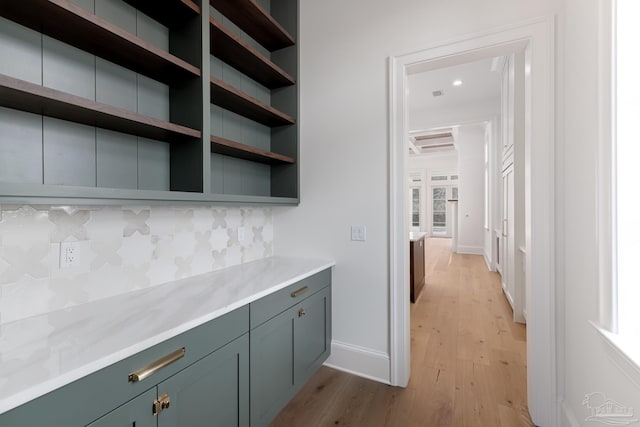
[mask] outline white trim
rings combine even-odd
[[[486,252],[484,254],[483,252],[483,257],[488,270],[490,271],[494,271],[492,268],[491,261],[490,261],[488,256]]]
[[[556,342],[555,267],[554,223],[555,201],[555,88],[554,84],[555,18],[550,16],[443,43],[418,52],[391,57],[389,62],[390,90],[390,224],[390,345],[391,385],[407,386],[410,372],[409,301],[406,288],[408,272],[408,217],[406,213],[406,149],[407,121],[405,92],[408,67],[422,71],[523,51],[531,71],[525,77],[526,124],[525,156],[527,160],[525,186],[526,190],[525,207],[527,214],[526,226],[527,274],[527,289],[531,289],[531,295],[527,295],[529,324],[527,338],[528,364],[528,404],[534,424],[553,427],[559,410],[557,401]]]
[[[506,285],[503,283],[502,289],[503,287],[503,293],[505,296],[512,309],[513,312],[514,308],[514,302],[513,298],[506,288]]]
[[[593,322],[589,322],[599,334],[605,346],[606,353],[614,363],[636,386],[640,388],[640,352],[639,347],[635,341],[638,338],[626,339],[619,335],[612,333]]]
[[[407,84],[407,77],[397,57],[391,57],[389,63],[391,116],[389,141],[391,145],[389,152],[390,190],[389,214],[390,272],[389,314],[390,318],[390,381],[391,385],[406,387],[409,381],[410,373],[410,338],[409,297],[408,286],[398,285],[409,283],[409,255],[408,226],[406,210],[407,190],[405,175],[407,168],[407,155],[404,143],[408,127],[407,101],[405,95],[405,88]]]
[[[460,254],[477,255],[484,255],[484,247],[466,246],[462,246],[458,245],[456,253]]]
[[[617,301],[619,297],[617,292],[616,251],[616,218],[614,209],[617,204],[616,175],[616,130],[615,123],[616,106],[615,49],[614,45],[615,31],[615,0],[599,0],[598,68],[598,118],[597,207],[598,277],[598,322],[590,322],[599,334],[605,346],[606,353],[613,362],[636,386],[640,388],[640,349],[636,342],[637,337],[631,338],[618,334]]]
[[[331,356],[323,365],[352,374],[386,384],[390,384],[389,377],[389,373],[390,360],[388,354],[373,350],[334,340],[332,344]]]
[[[613,21],[612,11],[613,5],[613,0],[599,0],[599,21],[598,72],[599,77],[598,86],[598,148],[597,181],[597,222],[599,299],[599,324],[609,331],[617,332],[617,317],[614,309],[617,298],[614,276],[615,272],[613,268],[614,258],[614,235],[615,219],[613,215],[613,208],[615,201],[615,194],[613,173],[615,168],[614,109],[613,105],[615,93],[611,83],[615,81],[612,68],[613,62],[612,40]]]
[[[562,415],[561,426],[580,427],[580,424],[571,409],[567,401],[563,401],[561,405],[562,411]]]

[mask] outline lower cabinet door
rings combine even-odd
[[[169,395],[170,405],[157,416],[158,427],[218,427],[249,426],[249,342],[248,333],[239,338],[207,356],[158,385],[158,396]]]
[[[95,421],[88,425],[88,427],[156,427],[156,418],[153,413],[153,403],[156,398],[156,387],[153,388],[144,393]]]
[[[328,287],[306,299],[297,306],[296,317],[294,325],[294,383],[297,388],[305,384],[327,358],[330,352],[330,313],[329,308],[331,303],[330,298],[330,288]]]
[[[331,288],[327,287],[250,331],[251,397],[251,427],[266,427],[272,420],[316,371],[330,354],[331,330],[330,316],[331,298]]]
[[[251,397],[251,427],[267,426],[289,399],[294,386],[293,371],[293,339],[294,309],[289,309],[250,331]]]

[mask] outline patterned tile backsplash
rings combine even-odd
[[[267,257],[273,255],[273,218],[270,208],[130,207],[10,206],[0,204],[0,324],[5,323],[155,285]],[[73,242],[77,264],[71,267],[60,268],[61,247],[62,242]]]

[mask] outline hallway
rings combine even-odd
[[[451,239],[426,238],[425,265],[426,285],[419,299],[411,308],[411,381],[406,389],[391,387],[325,367],[320,370],[272,423],[271,427],[334,426],[418,426],[423,427],[460,426],[514,427],[532,425],[526,409],[526,328],[511,321],[512,312],[501,290],[499,274],[488,272],[482,256],[450,254]]]

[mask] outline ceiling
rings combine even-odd
[[[409,96],[409,111],[416,111],[440,108],[451,108],[484,101],[499,99],[501,82],[500,71],[502,64],[499,58],[494,59],[487,59],[461,65],[408,75]],[[434,97],[431,93],[440,89],[444,96]],[[452,84],[455,79],[462,80],[463,84],[456,87]]]
[[[410,133],[413,137],[421,135],[434,135],[442,132],[429,127],[421,127],[419,118],[423,116],[440,117],[447,117],[444,121],[450,126],[459,121],[465,121],[487,105],[499,105],[501,88],[501,71],[503,64],[503,58],[481,59],[475,62],[415,73],[408,76],[408,97],[410,121]],[[462,84],[458,86],[453,85],[454,80],[461,80]],[[433,91],[441,91],[443,96],[434,96]],[[440,141],[430,139],[431,143],[436,144]],[[428,153],[431,149],[425,149],[422,153]],[[419,154],[414,148],[412,154]],[[448,148],[440,147],[439,152]],[[448,149],[453,150],[453,144]],[[452,142],[450,138],[445,142]],[[416,142],[414,137],[411,142]],[[455,134],[453,138],[455,143]]]

